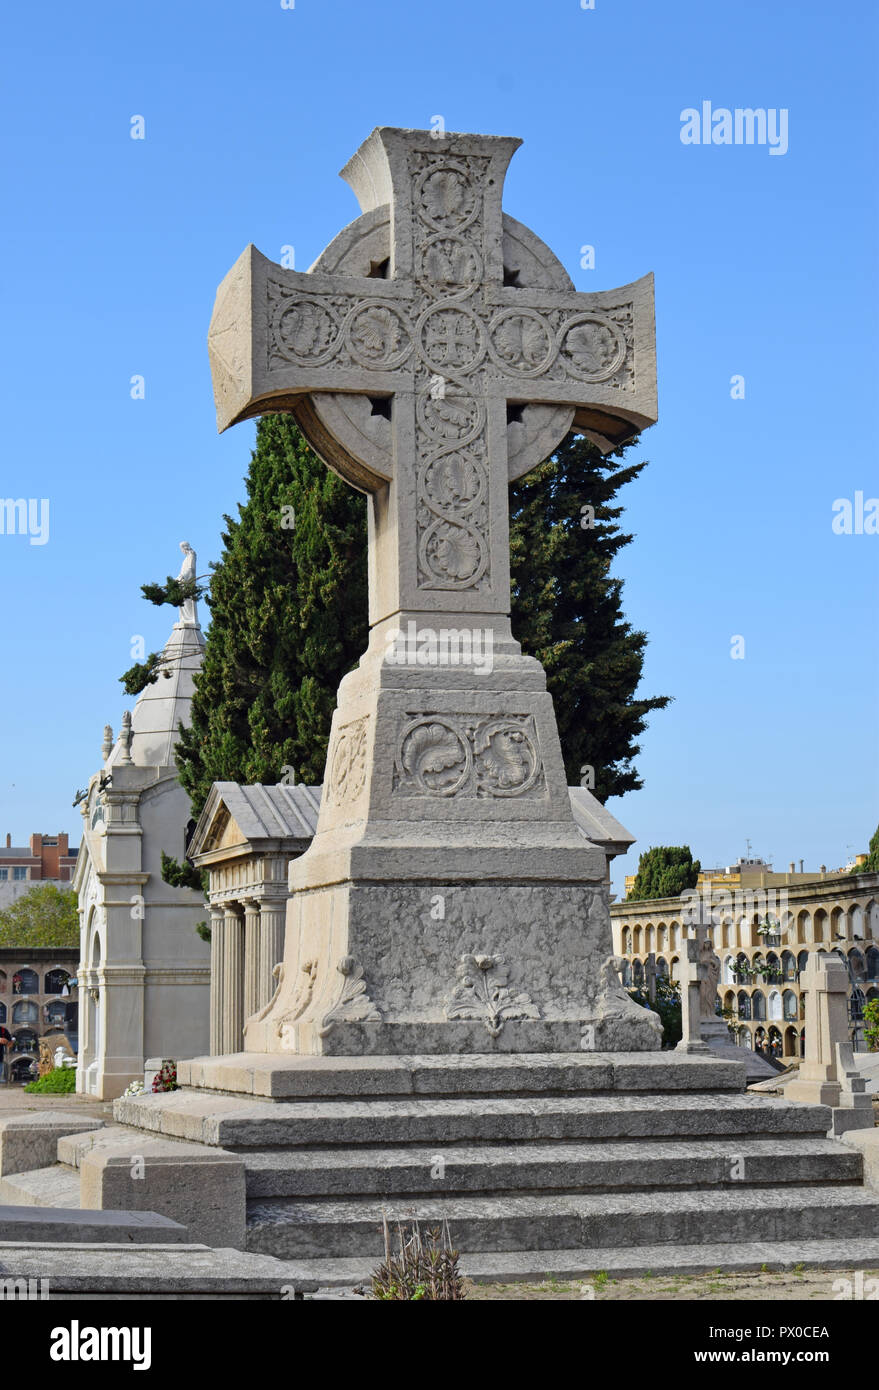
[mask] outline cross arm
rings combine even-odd
[[[501,387],[508,401],[575,406],[574,425],[592,437],[605,452],[657,421],[657,402],[653,274],[649,274],[639,280],[610,291],[587,293],[563,290],[503,288],[492,294],[492,316],[488,328],[488,352],[499,374]]]
[[[410,375],[405,370],[414,346],[402,299],[407,288],[405,282],[287,270],[269,261],[252,244],[246,248],[218,288],[208,336],[209,351],[219,431],[256,415],[280,411],[295,413],[305,394],[330,390],[382,396],[400,389]]]

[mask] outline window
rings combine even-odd
[[[13,866],[13,879],[17,881],[26,880],[28,871],[26,866]]]
[[[8,868],[0,868],[0,881],[8,881],[9,873]]]

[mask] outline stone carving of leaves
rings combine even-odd
[[[430,550],[430,557],[433,565],[442,571],[446,576],[459,581],[470,578],[478,569],[481,558],[480,548],[474,535],[464,528],[447,523],[442,523],[435,532]]]
[[[428,176],[423,187],[423,197],[424,205],[429,217],[435,222],[453,221],[466,215],[469,189],[466,181],[460,173],[451,169],[440,169]]]
[[[520,366],[531,369],[537,366],[546,356],[548,339],[544,326],[536,320],[525,316],[508,316],[498,326],[495,333],[495,342],[499,355],[512,366]]]
[[[475,255],[465,243],[451,239],[433,242],[424,253],[424,268],[428,279],[439,284],[453,287],[466,285],[474,279],[477,273],[477,265]]]
[[[586,322],[575,326],[568,335],[566,341],[566,349],[577,368],[585,374],[592,375],[600,375],[609,370],[617,356],[617,342],[611,330],[605,324]]]
[[[397,316],[387,309],[379,307],[369,307],[356,317],[352,333],[355,342],[365,355],[375,357],[391,356],[400,346],[401,335],[400,326]]]
[[[455,970],[457,982],[444,1008],[447,1019],[481,1019],[490,1037],[498,1038],[507,1020],[539,1019],[541,1013],[526,991],[517,991],[508,984],[502,956],[463,954]]]
[[[480,766],[488,780],[501,789],[516,787],[525,782],[531,774],[533,763],[528,744],[522,731],[514,728],[493,728],[489,727],[490,731],[477,736],[474,748],[479,756]]]
[[[330,343],[333,327],[331,317],[315,304],[306,301],[294,303],[283,312],[280,322],[280,335],[284,346],[298,356],[307,357],[320,355]]]
[[[473,405],[469,402],[464,405],[457,403],[453,397],[447,396],[436,399],[433,403],[433,413],[441,422],[450,427],[448,433],[456,432],[459,436],[467,432],[472,428],[473,420]]]
[[[460,741],[452,731],[442,724],[432,723],[419,725],[407,737],[404,744],[401,761],[406,772],[423,781],[426,775],[433,777],[425,784],[433,790],[456,780],[466,759]],[[454,770],[451,776],[446,775],[450,770]]]
[[[438,494],[442,505],[457,507],[467,506],[480,492],[480,478],[475,464],[469,459],[459,454],[450,454],[439,460],[432,473],[433,492]]]
[[[363,969],[352,956],[343,956],[338,964],[337,969],[344,978],[344,982],[340,998],[330,1011],[324,1015],[321,1026],[318,1030],[319,1037],[325,1037],[338,1022],[381,1022],[381,1013],[369,997],[366,984],[363,978]]]

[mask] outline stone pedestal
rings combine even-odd
[[[376,625],[364,660],[342,682],[333,722],[320,815],[312,846],[290,866],[285,954],[278,988],[268,1010],[247,1021],[245,1050],[316,1054],[501,1051],[526,1052],[656,1048],[661,1034],[658,1017],[630,1001],[617,978],[597,968],[611,950],[605,855],[586,842],[575,827],[551,701],[540,664],[522,655],[505,619],[493,618],[494,670],[480,679],[467,669],[424,669],[387,662],[389,623]]]
[[[848,1032],[848,999],[849,981],[847,965],[835,955],[812,954],[801,976],[801,985],[807,996],[806,1052],[797,1077],[785,1087],[785,1099],[830,1106],[832,1110],[831,1134],[840,1134],[852,1129],[873,1128],[874,1121],[871,1097],[865,1093],[865,1082],[855,1067]]]

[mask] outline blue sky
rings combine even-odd
[[[50,1],[6,14],[2,63],[2,393],[0,496],[50,498],[50,541],[34,547],[21,535],[0,535],[0,580],[5,618],[0,706],[0,832],[22,843],[32,830],[80,832],[72,795],[98,765],[103,723],[119,725],[133,634],[159,648],[171,621],[140,598],[139,584],[177,571],[181,538],[197,547],[200,572],[218,555],[222,517],[241,499],[254,426],[216,435],[205,339],[216,285],[249,240],[274,260],[288,244],[303,270],[358,209],[336,172],[375,124],[472,130],[523,137],[506,179],[505,208],[547,240],[582,290],[610,288],[655,271],[661,420],[641,441],[650,466],[623,498],[635,541],[619,559],[627,617],[650,635],[643,692],[674,695],[672,707],[654,716],[638,761],[645,789],[609,805],[638,838],[638,845],[688,843],[705,864],[733,862],[749,837],[755,853],[835,867],[866,843],[877,822],[877,536],[833,534],[833,500],[877,495],[876,83],[879,10],[872,0],[742,0],[731,6],[688,0],[560,0],[425,4],[344,0],[192,0],[139,7],[94,0],[84,8]],[[788,110],[789,150],[773,157],[767,146],[685,146],[680,139],[682,110],[711,105]],[[595,270],[580,268],[582,245],[595,246]],[[730,399],[733,375],[745,376],[745,400]],[[145,399],[130,399],[132,375],[144,376]],[[145,139],[130,139],[132,116],[145,118]],[[732,637],[745,637],[745,659],[730,658]],[[637,853],[614,865],[617,883]]]

